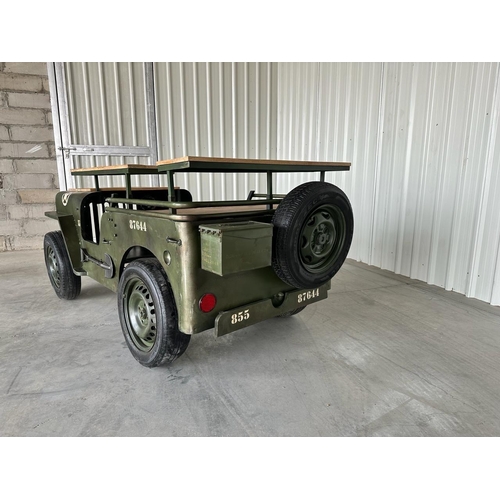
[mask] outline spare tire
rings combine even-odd
[[[349,200],[344,192],[336,186],[325,182],[308,182],[295,188],[285,197],[276,210],[272,222],[274,226],[272,267],[280,279],[289,285],[298,288],[315,288],[328,282],[338,271],[346,259],[352,240],[354,225],[353,213]]]

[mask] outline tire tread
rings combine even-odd
[[[59,262],[60,288],[58,289],[53,285],[48,266],[46,261],[48,275],[55,292],[59,298],[67,300],[74,300],[80,295],[81,289],[81,277],[74,274],[73,269],[65,244],[64,239],[60,230],[47,233],[44,238],[44,256],[48,246],[51,246]]]
[[[175,299],[166,274],[163,268],[156,258],[142,258],[134,261],[126,268],[120,280],[118,295],[118,307],[122,329],[126,342],[132,354],[141,364],[150,368],[156,367],[162,364],[172,362],[183,354],[187,348],[189,344],[191,336],[183,333],[178,328],[178,320],[177,309],[175,305]],[[161,310],[156,313],[164,315],[166,324],[166,334],[161,336],[159,340],[160,344],[154,356],[148,356],[136,350],[131,342],[128,338],[125,321],[122,319],[124,313],[121,299],[125,285],[124,280],[137,268],[148,274],[159,296],[164,298],[163,303],[158,304]]]

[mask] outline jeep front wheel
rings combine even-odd
[[[119,317],[125,340],[133,356],[143,365],[149,367],[155,367],[164,362],[172,362],[184,353],[190,341],[190,336],[179,331],[177,311],[173,294],[165,272],[159,262],[155,259],[144,258],[136,260],[126,267],[120,279],[118,290],[118,303]]]
[[[67,300],[73,300],[79,296],[81,289],[81,277],[74,274],[70,260],[61,231],[54,231],[46,234],[44,238],[44,254],[46,267],[49,279],[54,290],[59,298]]]

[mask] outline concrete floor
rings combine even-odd
[[[215,340],[211,331],[194,336],[186,353],[170,366],[147,370],[134,360],[124,342],[118,320],[115,294],[88,278],[83,278],[80,298],[69,302],[58,300],[49,283],[40,251],[0,253],[0,436],[500,436],[500,308],[348,260],[333,281],[329,299],[307,307],[300,315],[286,319],[274,319]]]

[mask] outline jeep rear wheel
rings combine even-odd
[[[345,261],[352,241],[354,221],[351,205],[345,193],[334,185],[323,182],[308,182],[297,187],[286,196],[275,211],[272,222],[274,226],[273,249],[273,268],[282,281],[297,288],[313,288],[323,285],[333,277]]]
[[[162,362],[172,362],[184,353],[190,341],[190,336],[179,331],[177,311],[173,294],[165,272],[157,259],[137,259],[126,267],[120,279],[118,291],[118,301],[119,317],[123,333],[127,344],[133,356],[143,365],[149,367],[159,366]]]
[[[81,289],[81,277],[74,274],[61,231],[54,231],[46,234],[44,238],[44,253],[46,268],[52,287],[59,298],[67,300],[73,300],[79,296]]]

